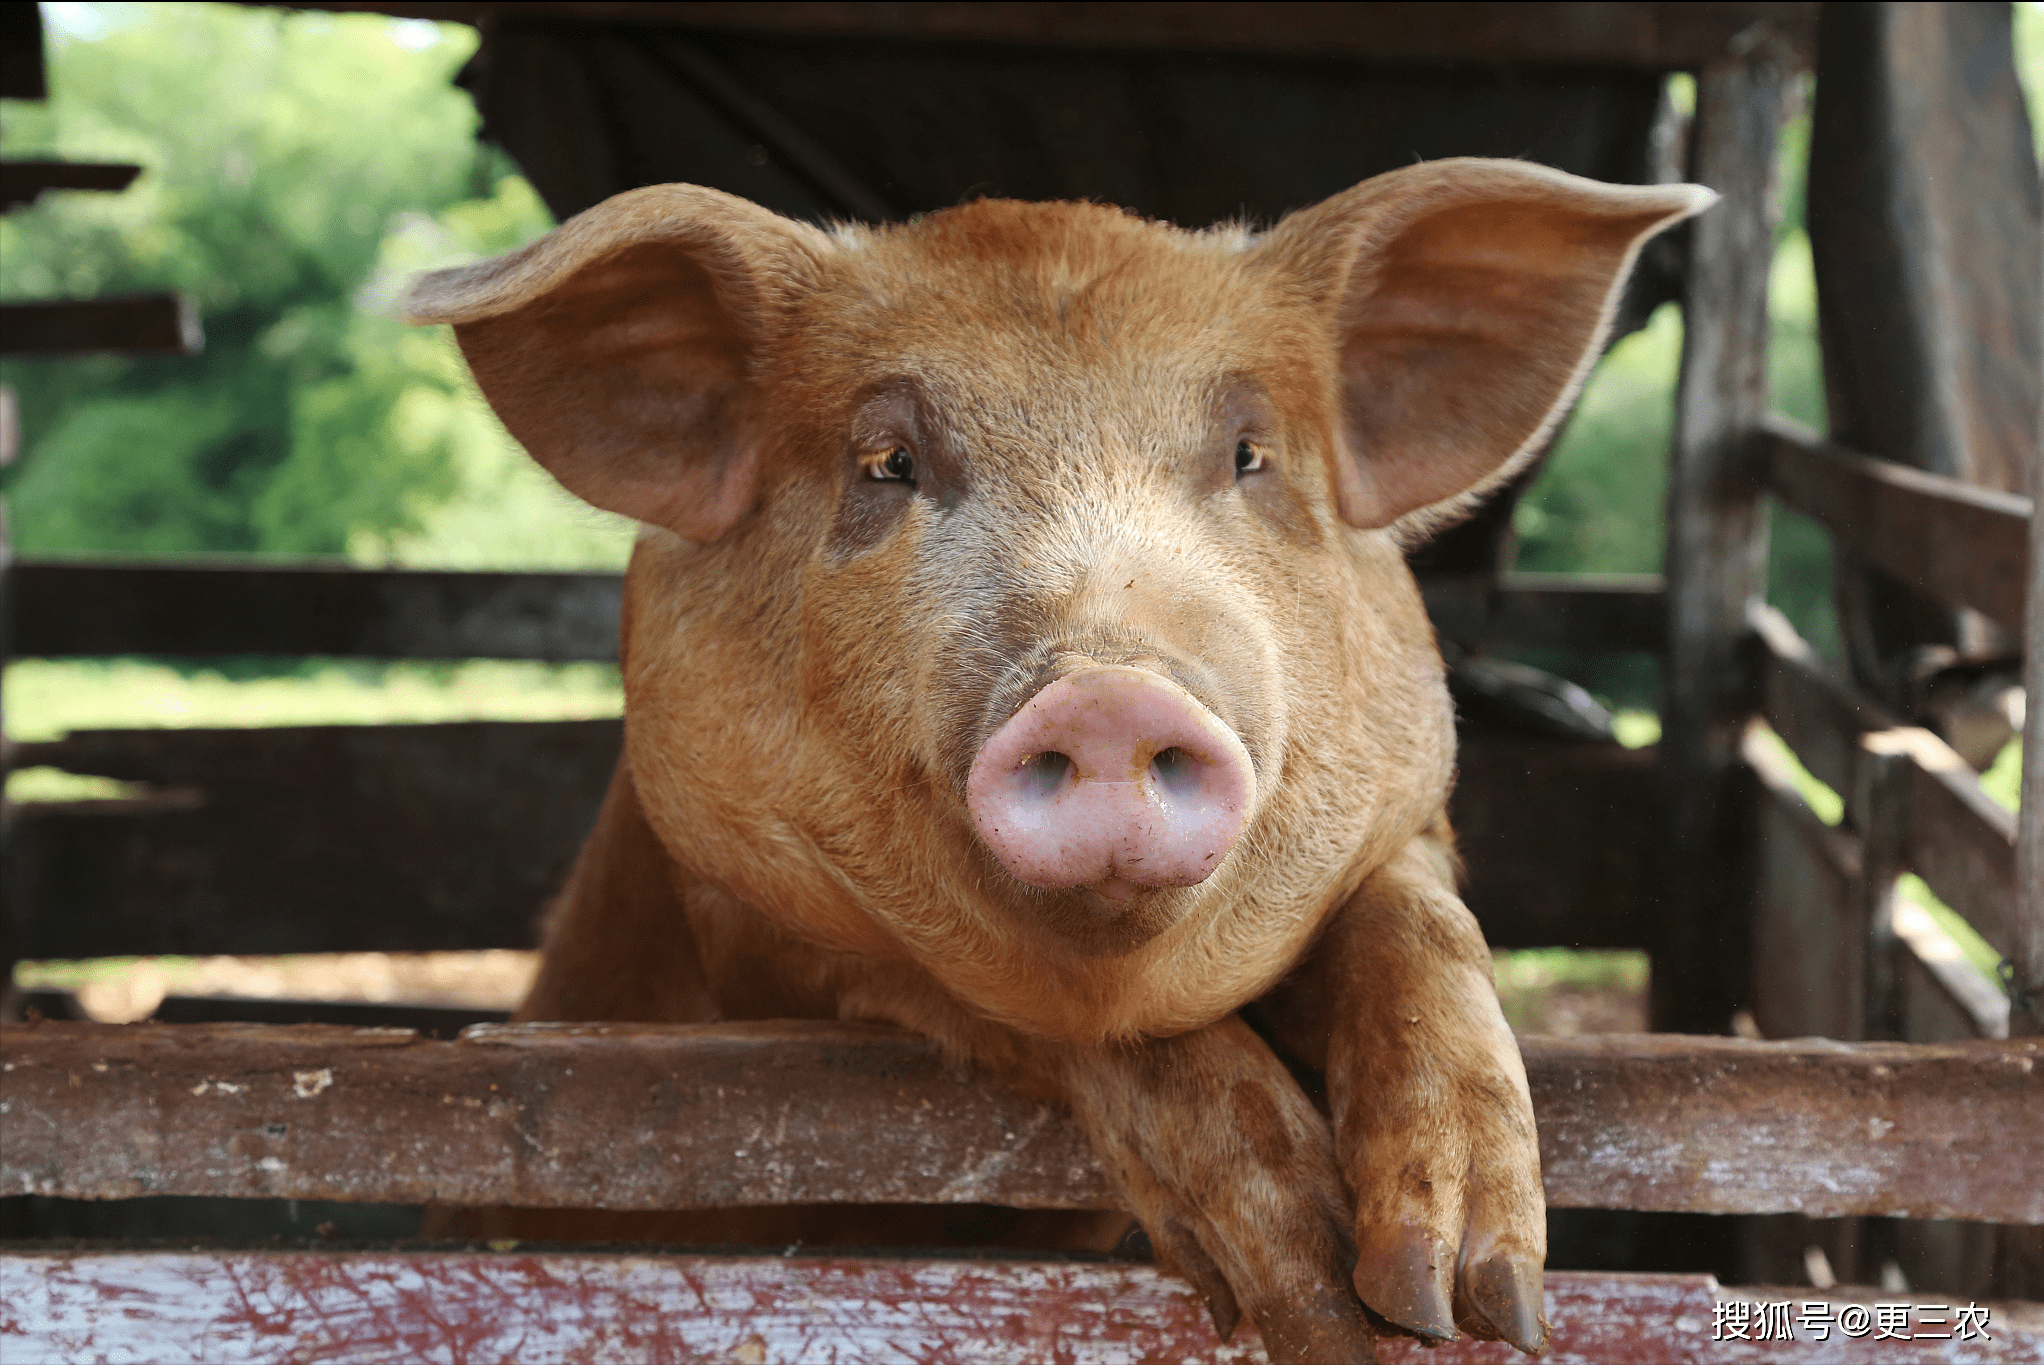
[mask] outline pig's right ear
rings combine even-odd
[[[1619,186],[1595,182],[1524,162],[1456,158],[1389,172],[1284,219],[1256,247],[1258,254],[1284,272],[1329,324],[1340,388],[1332,471],[1340,514],[1351,526],[1420,532],[1451,518],[1513,474],[1565,412],[1598,355],[1621,289],[1639,248],[1652,234],[1715,203],[1716,194],[1696,185]]]
[[[692,542],[714,541],[751,510],[757,489],[760,407],[755,390],[755,360],[788,306],[816,281],[832,246],[824,234],[718,190],[669,184],[620,193],[528,246],[491,261],[422,275],[401,305],[415,323],[451,323],[478,384],[510,432],[570,491],[598,507],[671,529]]]

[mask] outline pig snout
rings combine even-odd
[[[1043,888],[1090,887],[1111,899],[1126,900],[1143,888],[1190,886],[1204,880],[1220,864],[1241,833],[1253,803],[1255,778],[1249,754],[1232,729],[1176,683],[1142,668],[1100,665],[1069,674],[1043,687],[985,742],[974,762],[967,783],[967,806],[980,837],[1016,879]]]

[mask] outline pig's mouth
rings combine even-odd
[[[967,810],[983,843],[1014,879],[1043,891],[1091,893],[1043,898],[1059,905],[1045,916],[1048,925],[1085,951],[1129,951],[1169,925],[1182,898],[1154,893],[1197,885],[1219,868],[1237,842],[1255,805],[1256,774],[1248,752],[1234,731],[1183,688],[1154,671],[1123,665],[1095,665],[1062,675],[1040,690],[982,744],[966,782]]]

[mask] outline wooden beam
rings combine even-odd
[[[1662,675],[1663,754],[1668,792],[1662,854],[1664,896],[1654,954],[1665,969],[1652,974],[1650,1020],[1659,1031],[1712,1032],[1727,1029],[1744,998],[1754,894],[1750,810],[1741,804],[1738,748],[1756,700],[1745,644],[1749,604],[1764,596],[1767,553],[1766,514],[1745,446],[1745,435],[1767,410],[1768,280],[1778,199],[1776,173],[1779,136],[1796,90],[1793,55],[1782,43],[1762,40],[1733,58],[1711,63],[1699,76],[1693,150],[1693,177],[1721,193],[1720,203],[1693,223],[1667,505],[1668,644]]]
[[[39,6],[0,5],[0,98],[39,101],[47,98],[43,35]]]
[[[2002,492],[2035,495],[2039,459],[2038,409],[2044,376],[2044,197],[2012,46],[2012,6],[2001,4],[1870,3],[1829,5],[1822,10],[1807,196],[1831,436],[1849,450]],[[1970,595],[1919,592],[1914,571],[1979,569],[1992,578],[1984,546],[1957,543],[1891,574],[1858,544],[1841,543],[1835,563],[1843,650],[1855,685],[1902,708],[1916,704],[1905,684],[1929,651],[1955,651],[1962,660],[2006,656],[2020,621],[2020,534],[1992,609]],[[1864,544],[1915,538],[1907,522],[1865,529]]]
[[[28,804],[15,808],[0,885],[15,907],[9,937],[21,957],[62,959],[140,954],[433,950],[533,946],[535,918],[564,875],[598,808],[622,740],[617,720],[419,725],[100,731],[14,746],[14,762],[139,784],[132,799]],[[1658,800],[1651,750],[1479,736],[1465,742],[1452,810],[1471,877],[1466,896],[1493,942],[1503,946],[1639,947],[1647,933],[1647,889]]]
[[[16,567],[18,603],[11,640],[14,657],[313,655],[399,659],[503,658],[615,662],[622,576],[605,572],[460,572],[368,570],[337,566],[230,563],[172,565],[94,561],[27,560]]]
[[[1942,929],[1928,911],[1908,901],[1900,901],[1894,916],[1894,939],[1901,960],[1897,972],[1901,989],[1901,1037],[1909,1042],[1937,1042],[1976,1038],[2007,1038],[2010,1002],[2004,991],[1967,958],[1958,943]]]
[[[102,299],[0,304],[0,355],[43,356],[105,352],[175,354],[190,354],[203,349],[203,335],[197,312],[185,297],[171,292]]]
[[[2044,1034],[2044,511],[2033,511],[2029,526],[2024,672],[2027,700],[2019,807],[2017,899],[2014,908],[2015,939],[2009,951],[2012,998],[2017,1002],[2011,1020],[2012,1034]],[[2044,1284],[2044,1244],[2031,1242],[2033,1281]],[[2044,469],[2039,470],[2036,502],[2044,507]],[[2044,430],[2044,404],[2033,416],[2039,428]]]
[[[17,657],[198,656],[253,654],[391,658],[502,658],[613,661],[622,578],[609,572],[450,572],[359,569],[339,566],[220,563],[201,565],[33,559],[19,563],[21,601],[12,632]],[[1437,627],[1452,640],[1496,648],[1558,648],[1588,651],[1658,651],[1665,640],[1665,601],[1658,575],[1583,576],[1525,574],[1496,580],[1436,579],[1423,585]]]
[[[390,951],[533,946],[537,914],[559,885],[595,815],[621,746],[618,720],[84,732],[56,742],[16,745],[13,761],[145,784],[149,794],[132,800],[31,803],[16,807],[1,882],[13,908],[10,941],[20,956],[68,958],[147,953]]]
[[[1997,951],[2012,956],[2018,949],[2020,937],[2016,915],[2017,859],[2015,816],[1984,792],[1975,773],[1942,742],[1920,730],[1893,732],[1909,758],[1906,860],[1940,898],[1963,916]],[[1882,737],[1869,737],[1870,746]]]
[[[1655,839],[1663,806],[1655,751],[1604,744],[1466,736],[1458,756],[1458,776],[1449,811],[1467,872],[1463,893],[1492,945],[1499,947],[1641,948],[1650,940]]]
[[[1589,575],[1511,574],[1498,578],[1482,576],[1422,579],[1422,587],[1429,612],[1440,634],[1462,645],[1509,649],[1550,648],[1584,651],[1659,653],[1665,646],[1667,629],[1665,585],[1659,575]]]
[[[1754,436],[1758,459],[1764,461],[1773,487],[1789,506],[1821,522],[1840,549],[1879,568],[1917,592],[1950,604],[1969,606],[2014,629],[2020,629],[2029,556],[2026,543],[2032,499],[1858,454],[1827,442],[1787,419],[1774,417]]]
[[[1820,62],[1812,124],[1808,210],[1833,437],[1851,449],[1997,491],[2033,493],[2038,459],[2036,416],[2044,383],[2044,194],[2013,50],[2011,6],[1999,4],[1878,3],[1831,6],[1823,11]]]
[[[278,1359],[559,1361],[616,1358],[622,1341],[634,1360],[964,1360],[1010,1365],[1039,1361],[1166,1361],[1205,1365],[1264,1360],[1261,1338],[1246,1319],[1226,1344],[1217,1339],[1202,1300],[1186,1282],[1151,1265],[1057,1259],[850,1258],[812,1255],[599,1255],[544,1251],[42,1250],[13,1247],[0,1258],[0,1278],[16,1311],[0,1319],[0,1350],[13,1360],[153,1360],[168,1365],[214,1365],[224,1359]],[[1630,1365],[1649,1359],[1732,1365],[1780,1358],[1783,1342],[1754,1341],[1749,1305],[1757,1301],[1791,1305],[1794,1361],[1825,1365],[1868,1357],[1867,1344],[1836,1329],[1839,1312],[1854,1304],[1872,1320],[1876,1296],[1868,1291],[1719,1286],[1709,1275],[1557,1272],[1545,1277],[1550,1340],[1544,1359],[1558,1365]],[[1911,1364],[2029,1362],[2044,1354],[2044,1310],[2031,1303],[1988,1303],[1985,1332],[1956,1336],[1953,1308],[1905,1316],[1900,1331],[1940,1332],[1879,1353]],[[1376,1347],[1386,1365],[1473,1365],[1504,1360],[1500,1347],[1467,1339],[1443,1345],[1387,1336]],[[1715,1340],[1735,1312],[1745,1339]],[[1832,1324],[1821,1342],[1807,1324],[1821,1316]]]
[[[1762,715],[1817,779],[1849,800],[1856,787],[1862,734],[1896,727],[1900,720],[1877,704],[1853,693],[1831,675],[1817,655],[1776,608],[1756,602],[1750,613],[1758,656]]]
[[[1786,761],[1756,733],[1750,733],[1742,751],[1759,782],[1760,891],[1754,945],[1750,1010],[1763,1036],[1771,1038],[1820,1037],[1855,1040],[1865,1033],[1866,934],[1862,922],[1861,843],[1848,832],[1825,824],[1801,797]]]
[[[1763,715],[1810,771],[1846,801],[1848,820],[1864,834],[1874,822],[1875,767],[1894,766],[1890,798],[1898,802],[1895,857],[1918,874],[1998,951],[2012,955],[2018,942],[2016,820],[1982,790],[1977,774],[1947,744],[1929,731],[1899,724],[1884,708],[1859,697],[1833,678],[1778,611],[1757,605],[1751,614],[1762,682]]]
[[[0,1029],[0,1188],[80,1199],[172,1194],[630,1209],[829,1202],[994,1203],[1015,1207],[1114,1208],[1114,1197],[1075,1127],[1060,1113],[952,1068],[927,1041],[874,1027],[784,1021],[748,1024],[479,1026],[454,1043],[425,1042],[410,1032],[250,1025],[134,1026],[46,1023]],[[1522,1040],[1540,1128],[1543,1173],[1550,1205],[1706,1212],[1888,1213],[1902,1216],[2044,1222],[2044,1187],[2032,1178],[2044,1160],[2044,1041],[1905,1046],[1615,1035]]]
[[[39,160],[0,160],[0,212],[36,201],[43,193],[54,190],[124,191],[143,169],[137,165],[108,163],[85,163]]]
[[[1607,66],[1670,70],[1699,68],[1768,31],[1790,46],[1806,66],[1815,47],[1816,5],[1802,3],[1596,4],[1574,3],[1455,3],[1330,6],[1306,3],[938,3],[874,5],[823,3],[619,3],[614,0],[528,0],[524,3],[343,3],[297,3],[291,8],[372,12],[477,24],[489,18],[528,24],[650,25],[814,39],[1011,44],[1057,48],[1163,50],[1361,60],[1379,64],[1441,64]]]

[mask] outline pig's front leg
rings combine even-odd
[[[1235,1015],[1193,1032],[1132,1045],[1084,1049],[1060,1058],[1068,1098],[1101,1160],[1149,1235],[1160,1263],[1191,1281],[1204,1296],[1222,1338],[1230,1336],[1243,1309],[1255,1320],[1272,1362],[1374,1361],[1373,1337],[1348,1284],[1354,1257],[1347,1204],[1328,1128],[1271,1049]]]
[[[1503,1339],[1532,1354],[1544,1349],[1548,1327],[1541,1315],[1546,1219],[1533,1114],[1523,1061],[1497,1001],[1488,949],[1473,915],[1457,897],[1446,842],[1423,838],[1370,877],[1333,920],[1307,972],[1327,1025],[1326,1076],[1338,1161],[1356,1199],[1356,1290],[1369,1307],[1402,1326],[1436,1339],[1453,1338],[1458,1327],[1476,1336]]]

